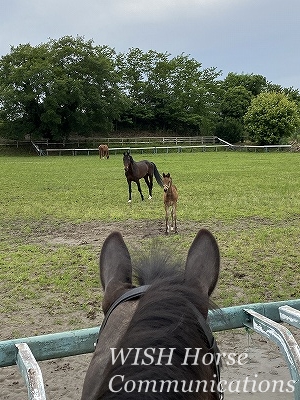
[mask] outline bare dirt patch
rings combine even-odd
[[[64,244],[73,246],[82,245],[91,245],[100,248],[106,237],[113,231],[120,231],[128,244],[137,242],[144,239],[159,237],[165,236],[165,223],[162,218],[161,220],[138,220],[116,221],[94,221],[75,224],[76,223],[53,223],[53,221],[43,221],[25,224],[16,222],[9,225],[10,234],[22,237],[23,240],[39,243],[41,242],[55,245],[60,244]],[[252,217],[253,218],[241,218],[236,222],[231,223],[220,221],[216,221],[203,223],[200,221],[178,221],[178,233],[187,236],[196,234],[201,227],[209,228],[214,234],[220,231],[227,231],[230,224],[230,229],[240,230],[253,229],[258,226],[275,226],[274,222],[268,219]],[[276,227],[284,226],[290,223],[287,219],[278,224],[276,221]]]
[[[160,220],[129,220],[122,222],[118,221],[114,222],[96,221],[80,223],[81,224],[67,223],[53,225],[53,223],[47,221],[37,224],[29,224],[27,229],[23,226],[21,230],[16,222],[13,227],[10,224],[10,231],[26,240],[30,242],[53,244],[53,245],[62,244],[73,246],[84,245],[91,245],[100,249],[106,237],[113,231],[120,231],[128,244],[137,242],[144,239],[164,236],[165,232],[165,228],[164,221]],[[199,223],[191,221],[180,224],[179,233],[184,231],[184,235],[194,234],[203,226]]]

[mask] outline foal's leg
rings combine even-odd
[[[177,203],[173,204],[172,209],[172,226],[176,234],[177,232],[177,223],[176,208],[176,204]]]
[[[136,181],[138,188],[138,190],[141,196],[142,202],[144,200],[144,196],[143,196],[140,184],[139,180]]]
[[[169,232],[169,226],[168,222],[169,216],[169,208],[166,204],[165,207],[165,218],[166,228],[165,233],[168,234]]]

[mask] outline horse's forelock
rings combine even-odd
[[[134,261],[134,271],[136,279],[139,285],[149,285],[156,281],[160,281],[166,277],[173,278],[183,276],[183,271],[181,268],[182,261],[173,259],[168,249],[164,249],[159,243],[153,243],[153,244],[150,250],[150,254],[146,257],[141,257],[137,260]]]

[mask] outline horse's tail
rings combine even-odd
[[[161,175],[160,175],[156,166],[153,162],[152,162],[154,170],[154,175],[156,180],[160,187],[161,186],[163,189],[163,184]]]

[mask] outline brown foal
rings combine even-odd
[[[170,175],[170,173],[165,174],[164,172],[163,175],[163,181],[164,195],[165,217],[166,225],[166,229],[165,233],[168,234],[170,230],[175,232],[176,234],[177,232],[177,227],[176,210],[177,206],[178,194],[176,186],[172,184],[172,179]],[[169,220],[169,214],[171,208],[171,216],[172,220],[171,227],[170,229]]]

